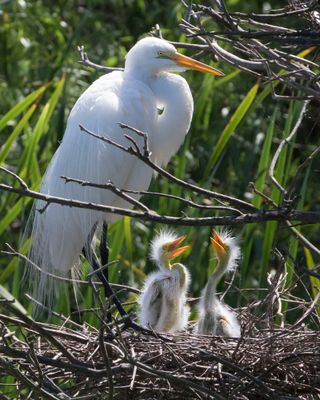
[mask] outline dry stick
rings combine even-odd
[[[0,253],[5,255],[16,256],[27,262],[30,266],[43,274],[65,283],[72,283],[81,284],[87,286],[91,284],[87,281],[79,280],[80,279],[69,278],[57,275],[43,270],[29,258],[21,253],[15,250],[12,246],[7,243],[4,244],[11,250],[7,251],[2,250]],[[115,288],[124,289],[136,294],[141,294],[141,290],[135,288],[131,286],[122,284],[110,283],[111,286]],[[108,263],[108,268],[112,265],[117,264],[120,260],[114,260]],[[102,286],[103,284],[99,281],[95,281],[94,284]],[[33,301],[36,300],[29,296]]]
[[[74,372],[82,375],[91,377],[96,379],[101,378],[107,374],[107,370],[103,368],[105,366],[101,363],[86,363],[78,360],[76,364],[74,363],[68,362],[47,356],[37,355],[38,362],[45,365],[48,365],[68,371]],[[0,345],[0,353],[7,355],[11,358],[23,359],[27,359],[28,355],[28,351],[19,350],[6,346]],[[113,370],[117,369],[119,367],[114,367]]]
[[[123,190],[119,188],[114,185],[112,181],[108,181],[108,182],[104,184],[100,184],[87,181],[69,177],[65,176],[61,176],[61,178],[65,180],[67,184],[68,183],[71,182],[80,184],[82,186],[86,187],[102,188],[108,190],[109,190],[133,205],[142,210],[147,212],[151,212],[149,208],[139,201],[130,196],[126,195]]]
[[[145,211],[150,212],[150,209],[140,202],[130,196],[126,196],[125,193],[137,194],[141,196],[144,195],[148,195],[167,198],[177,200],[184,203],[192,208],[195,208],[209,210],[220,210],[233,211],[240,215],[244,214],[241,211],[232,207],[224,206],[209,206],[201,204],[196,203],[192,201],[179,196],[158,192],[140,191],[128,189],[124,189],[116,187],[112,182],[108,182],[104,184],[95,183],[83,180],[72,178],[64,176],[60,176],[68,182],[72,182],[80,184],[82,186],[86,186],[103,189],[110,190],[117,194],[121,197],[125,199],[132,204]]]
[[[148,138],[146,134],[140,131],[125,124],[119,124],[122,128],[126,128],[131,130],[144,138],[144,154],[142,154],[135,141],[131,138],[126,135],[125,135],[133,144],[135,148],[135,153],[139,158],[143,160],[145,159],[150,161],[148,147]],[[307,247],[312,251],[320,255],[320,250],[318,249],[310,242],[299,232],[294,228],[292,227],[293,232],[298,239],[299,240]],[[299,121],[298,121],[294,129],[297,130],[299,125],[300,125]],[[152,163],[152,168],[156,168],[156,165]],[[167,172],[161,169],[161,171],[159,169],[158,172],[160,173],[162,172],[160,171]],[[302,109],[301,115],[303,115],[303,111]],[[305,107],[307,104],[307,102],[305,102]],[[175,181],[177,178],[173,177]],[[140,158],[139,156],[143,157],[144,158]],[[113,142],[109,144],[114,144]],[[107,139],[108,141],[109,143],[109,139]],[[291,228],[291,223],[290,225],[289,225]],[[123,146],[120,147],[123,148]]]
[[[71,353],[55,338],[45,329],[41,326],[35,321],[30,318],[26,315],[25,315],[9,303],[2,303],[1,305],[10,312],[16,315],[23,321],[31,327],[36,331],[43,337],[45,338],[55,347],[70,361],[74,363],[77,363],[77,361]]]
[[[290,229],[296,238],[298,240],[306,247],[311,251],[316,254],[320,256],[320,249],[318,248],[314,245],[298,230],[294,227],[290,221],[286,220],[285,223]],[[314,221],[315,224],[318,221]]]
[[[245,49],[252,47],[267,55],[268,60],[262,60],[256,61],[257,57],[252,54],[251,57],[255,60],[252,62],[259,62],[260,65],[268,63],[276,63],[276,67],[281,67],[288,71],[294,71],[300,66],[291,60],[299,61],[298,60],[283,52],[276,49],[272,49],[256,39],[253,39],[245,41]],[[199,38],[210,46],[212,51],[226,61],[238,68],[257,75],[254,71],[257,69],[254,64],[250,66],[251,59],[246,66],[246,60],[239,58],[219,47],[220,46],[216,43],[200,37]],[[240,27],[238,20],[233,20],[224,8],[222,13],[219,13],[210,8],[203,6],[199,6],[204,13],[210,16],[231,30],[231,34],[240,33],[238,34],[249,33]],[[319,87],[316,91],[303,85],[299,85],[292,79],[287,80],[279,76],[278,79],[292,88],[301,89],[310,95],[302,97],[305,98],[319,97]],[[186,31],[191,34],[202,35],[206,33],[202,30],[188,23],[185,26]],[[313,77],[317,76],[308,68],[302,69],[302,78],[313,81]],[[199,26],[201,27],[198,15],[196,19]],[[219,2],[218,6],[223,6],[223,3]],[[258,57],[262,57],[261,56],[258,52]],[[236,44],[232,45],[236,48]],[[261,67],[264,71],[266,69]],[[227,22],[224,18],[227,18]],[[311,64],[303,63],[309,65]]]
[[[242,215],[244,213],[239,210],[235,208],[227,206],[210,206],[197,203],[182,197],[165,193],[158,192],[142,191],[138,191],[126,189],[121,189],[123,192],[144,195],[148,195],[167,198],[177,200],[184,203],[192,208],[197,208],[207,210],[221,210],[232,211],[238,214]]]
[[[313,160],[320,152],[320,146],[318,146],[303,162],[297,169],[295,176],[293,179],[293,181],[290,186],[291,186],[289,190],[288,191],[289,195],[294,192],[295,187],[296,187],[300,177],[303,172],[310,164]]]
[[[62,398],[70,399],[70,397],[58,386],[48,377],[46,373],[42,371],[39,361],[32,342],[24,335],[24,332],[22,332],[23,338],[24,336],[25,341],[29,347],[29,353],[28,351],[27,361],[34,365],[36,369],[38,372],[38,376],[36,376],[37,380],[38,386],[48,386],[49,389],[50,387],[50,391],[55,391],[61,395],[64,397]]]
[[[215,42],[207,40],[199,36],[198,38],[209,47],[213,54],[217,55],[220,59],[244,71],[259,77],[262,75],[255,71],[264,71],[265,69],[264,63],[259,61],[252,61],[246,60],[235,55],[229,52],[221,47]],[[194,33],[191,29],[181,25],[187,33],[192,34]]]
[[[89,339],[82,336],[78,333],[72,332],[68,332],[47,327],[43,324],[41,323],[37,323],[44,328],[52,335],[57,336],[62,338],[76,341],[80,343],[87,344]],[[5,321],[10,324],[22,326],[32,332],[37,333],[37,331],[29,326],[29,324],[19,319],[8,316],[0,313],[0,321]]]
[[[239,23],[240,22],[247,24],[257,25],[261,27],[266,31],[271,31],[273,32],[277,29],[284,30],[290,34],[290,32],[295,32],[302,36],[304,35],[304,32],[297,32],[294,28],[294,30],[287,28],[283,28],[283,26],[270,25],[265,23],[258,22],[254,20],[249,16],[244,14],[247,18],[247,20],[232,19],[227,11],[222,1],[216,4],[222,8],[222,13],[219,13],[210,8],[203,6],[198,6],[205,14],[209,15],[213,18],[219,23],[224,25],[227,28],[232,30],[228,34],[246,34],[253,35],[256,33],[249,30],[249,31],[242,29]],[[274,51],[274,55],[278,53],[277,57],[282,54],[287,58],[291,58],[295,57],[288,54],[275,49]],[[310,35],[314,34],[316,38],[318,33],[312,32],[306,34]],[[254,43],[259,47],[262,45],[259,41]],[[317,64],[313,63],[313,67],[317,68]],[[306,59],[303,63],[309,62]],[[269,51],[269,48],[265,47],[264,48]],[[227,17],[228,23],[225,20]],[[270,34],[270,32],[265,33]],[[290,64],[287,65],[290,66]]]
[[[189,390],[193,389],[199,392],[207,395],[209,399],[213,399],[224,400],[224,397],[215,392],[204,387],[196,383],[195,383],[188,379],[175,376],[170,373],[150,367],[143,363],[129,356],[128,360],[129,363],[140,368],[139,371],[145,372],[149,376],[153,376],[161,378],[166,379],[170,382],[189,389]]]
[[[296,328],[300,325],[301,325],[304,320],[309,316],[317,304],[320,297],[320,289],[317,294],[313,300],[310,306],[307,310],[302,316],[295,324],[290,327],[290,330],[294,330]]]
[[[40,386],[36,383],[30,380],[24,373],[20,372],[21,371],[13,366],[13,365],[8,359],[0,358],[0,366],[1,364],[9,375],[9,373],[12,375],[25,386],[29,388],[31,388],[37,393],[42,395],[44,399],[55,400],[59,400],[59,397],[57,397]]]
[[[258,210],[252,206],[257,211],[252,213],[245,214],[238,216],[214,217],[201,217],[203,218],[162,216],[154,212],[147,213],[116,207],[103,205],[95,203],[69,199],[61,197],[48,195],[28,189],[23,189],[4,184],[0,184],[0,189],[10,192],[37,199],[43,200],[49,204],[52,203],[60,205],[113,213],[121,215],[125,215],[142,220],[157,222],[169,225],[194,226],[210,226],[214,225],[218,226],[227,225],[234,226],[257,222],[274,221],[282,221],[286,220],[293,221],[298,221],[305,224],[320,222],[320,213],[313,211],[310,212],[304,211],[281,209],[275,210]],[[131,154],[135,155],[137,153],[131,148],[125,150]],[[189,187],[194,186],[181,181],[185,187]],[[102,137],[105,141],[109,141],[106,138]],[[203,190],[204,192],[213,193],[209,191]],[[0,170],[5,170],[2,166]],[[241,201],[238,202],[242,203],[249,204]],[[228,197],[218,194],[219,196]]]
[[[309,1],[309,5],[305,7],[299,9],[286,11],[281,11],[286,9],[282,8],[284,9],[279,9],[279,11],[273,10],[271,10],[272,12],[264,14],[265,13],[253,13],[245,14],[247,13],[238,12],[230,13],[231,16],[240,17],[246,17],[250,18],[254,17],[255,18],[266,19],[284,17],[290,16],[292,15],[303,14],[309,11],[313,10],[318,3],[318,0],[314,0],[310,2]]]
[[[109,354],[107,354],[107,351],[105,347],[104,338],[104,331],[105,327],[102,323],[100,330],[99,331],[99,348],[102,355],[107,372],[108,386],[109,391],[108,392],[108,400],[112,400],[113,398],[114,391],[113,378],[111,362],[111,358]]]
[[[109,73],[115,71],[121,71],[125,70],[123,68],[111,67],[102,66],[94,63],[90,61],[88,57],[86,52],[84,50],[84,46],[78,46],[77,49],[80,57],[80,61],[78,61],[81,65],[95,69],[98,72]]]
[[[192,388],[205,393],[208,395],[211,393],[205,388],[202,389],[198,384],[195,384],[184,379],[179,377],[177,377],[164,371],[158,370],[148,366],[136,360],[128,350],[124,342],[121,331],[119,331],[117,336],[119,345],[124,355],[124,359],[130,364],[136,368],[140,367],[139,371],[141,372],[141,370],[147,373],[148,375],[152,375],[163,378],[178,384],[178,385],[186,387],[186,383],[189,390],[192,386]],[[163,340],[166,338],[161,338],[159,334],[154,331],[154,336],[160,338],[165,342],[170,340]],[[219,394],[217,398],[220,399]]]
[[[144,152],[142,153],[137,144],[130,136],[126,135],[125,136],[134,146],[134,148],[129,147],[127,148],[111,140],[104,136],[96,134],[93,132],[80,125],[81,130],[96,138],[114,146],[138,158],[154,170],[171,181],[194,192],[205,195],[209,197],[230,203],[242,210],[257,211],[257,208],[246,202],[232,197],[211,191],[186,182],[174,176],[154,163],[150,158],[150,154],[148,150],[148,139],[147,134],[135,128],[123,123],[119,123],[120,128],[128,129],[140,136],[142,136],[144,140]]]
[[[238,372],[242,375],[247,377],[251,380],[250,384],[255,384],[259,387],[265,392],[266,392],[266,397],[269,398],[273,398],[273,394],[272,396],[273,391],[269,388],[258,378],[246,370],[222,357],[218,355],[208,353],[203,351],[202,353],[210,359],[212,359],[224,365],[232,370],[236,372]]]

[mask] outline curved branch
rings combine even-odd
[[[196,226],[210,226],[214,225],[219,226],[228,225],[233,226],[259,222],[274,221],[280,221],[285,222],[286,220],[292,222],[296,221],[302,224],[309,224],[320,223],[320,212],[312,211],[309,212],[305,211],[293,210],[289,211],[285,208],[272,210],[259,210],[255,212],[235,216],[213,217],[177,217],[166,215],[160,215],[153,211],[147,212],[136,211],[118,207],[110,206],[94,203],[48,195],[29,189],[23,189],[4,184],[0,184],[0,189],[10,192],[37,199],[42,200],[49,204],[51,203],[60,205],[113,213],[120,215],[124,215],[143,220],[156,222],[169,225]]]

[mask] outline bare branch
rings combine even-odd
[[[77,48],[80,58],[79,63],[84,66],[95,69],[97,72],[108,73],[115,71],[123,71],[123,68],[111,67],[102,66],[94,63],[90,61],[88,57],[86,52],[84,50],[84,46],[78,46]]]
[[[233,205],[241,210],[258,210],[252,205],[242,200],[237,199],[229,196],[207,190],[192,184],[186,182],[182,180],[177,178],[165,170],[155,164],[149,157],[142,153],[134,140],[130,137],[130,141],[135,144],[135,150],[131,147],[127,148],[101,135],[99,135],[91,131],[80,125],[80,129],[84,131],[90,135],[96,138],[114,146],[130,154],[135,156],[161,175],[173,182],[192,191],[197,193],[202,194],[210,198],[217,199]],[[132,129],[132,131],[136,133],[136,129],[130,127],[126,125],[126,129]]]
[[[308,212],[304,211],[282,209],[272,210],[263,210],[235,216],[213,217],[177,217],[157,214],[154,211],[149,213],[130,210],[128,209],[103,205],[95,203],[81,201],[43,194],[29,189],[24,190],[4,184],[0,184],[0,189],[6,191],[41,200],[50,203],[58,204],[62,206],[68,206],[99,211],[109,212],[121,215],[125,215],[142,220],[151,221],[169,225],[194,226],[210,226],[214,225],[219,226],[228,225],[233,226],[259,222],[272,221],[283,221],[287,220],[292,222],[297,221],[303,224],[310,224],[320,222],[320,212],[312,211]]]
[[[92,187],[104,189],[109,190],[116,194],[120,197],[124,199],[129,203],[144,211],[149,212],[150,212],[149,208],[139,201],[128,195],[121,189],[117,187],[110,181],[104,184],[100,184],[94,183],[87,181],[82,180],[64,176],[60,177],[66,181],[66,183],[72,182],[74,183],[78,183],[82,186]]]

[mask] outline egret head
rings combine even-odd
[[[212,247],[216,254],[219,261],[224,264],[228,264],[227,270],[233,270],[236,268],[238,261],[240,257],[240,250],[236,240],[229,231],[222,231],[219,233],[213,229],[210,239]]]
[[[178,53],[174,46],[162,39],[151,37],[146,37],[148,38],[141,39],[135,46],[131,48],[126,57],[125,72],[129,73],[131,71],[154,75],[163,71],[172,72],[180,72],[191,69],[203,72],[207,72],[219,76],[223,76],[224,74],[218,70],[198,61]]]
[[[168,231],[161,231],[153,240],[151,246],[151,259],[157,263],[161,268],[171,269],[171,265],[170,263],[173,259],[177,257],[186,251],[190,246],[185,246],[179,247],[184,240],[186,236],[178,236],[172,232]]]

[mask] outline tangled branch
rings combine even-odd
[[[186,35],[202,44],[192,43],[192,48],[211,53],[214,57],[222,60],[235,67],[260,78],[264,83],[270,84],[274,98],[280,99],[320,99],[320,85],[318,71],[319,67],[317,63],[304,57],[313,52],[320,43],[319,37],[320,25],[319,13],[320,9],[318,1],[310,0],[301,1],[291,0],[288,6],[280,10],[273,10],[269,13],[262,14],[250,13],[229,13],[224,0],[211,0],[211,6],[189,3],[193,6],[188,8],[186,19],[179,25]],[[274,90],[276,83],[283,83],[290,91],[288,95],[277,95]]]

